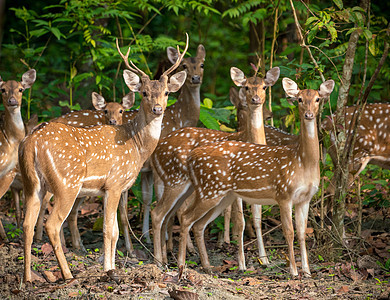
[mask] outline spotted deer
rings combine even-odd
[[[36,80],[36,71],[32,69],[23,74],[20,82],[12,80],[6,81],[3,81],[0,76],[0,85],[2,102],[4,109],[4,114],[0,130],[0,200],[9,188],[15,177],[18,157],[18,148],[19,144],[25,136],[25,129],[21,113],[22,97],[24,90],[30,88]],[[7,239],[3,227],[0,218],[0,234],[3,239]]]
[[[106,102],[104,97],[95,92],[92,92],[92,104],[96,110],[89,110],[73,111],[50,121],[51,122],[66,124],[77,127],[82,127],[86,128],[98,125],[121,125],[128,122],[134,118],[137,111],[126,111],[126,109],[130,109],[134,104],[135,99],[133,91],[129,93],[122,98],[122,103],[112,102]],[[82,243],[79,231],[77,225],[77,217],[79,209],[85,198],[77,198],[73,207],[67,219],[71,236],[73,249],[86,251]],[[44,215],[49,201],[53,195],[49,194],[44,197],[38,219],[34,238],[39,241],[42,240]],[[125,213],[120,209],[124,206],[120,205],[119,207],[121,215],[121,224],[125,240],[126,249],[130,253],[133,249],[133,248],[128,230],[127,210]],[[121,197],[121,201],[124,201]]]
[[[284,90],[288,96],[298,101],[299,114],[301,122],[301,127],[297,143],[289,146],[267,146],[241,142],[225,141],[194,149],[187,160],[187,167],[196,195],[194,201],[181,216],[181,224],[178,263],[179,267],[185,265],[187,232],[192,228],[199,251],[202,265],[206,270],[211,270],[204,241],[204,230],[207,225],[238,197],[251,204],[279,204],[283,232],[288,244],[288,256],[290,264],[290,273],[294,276],[298,275],[293,246],[294,234],[292,219],[292,207],[295,206],[295,213],[296,229],[301,251],[302,270],[305,274],[310,275],[310,271],[306,249],[305,238],[309,205],[312,197],[317,191],[320,178],[319,161],[319,148],[316,119],[321,99],[330,95],[334,87],[334,80],[328,80],[321,85],[318,91],[309,89],[300,90],[295,82],[285,77],[282,82]]]
[[[191,196],[193,190],[191,184],[186,164],[189,153],[195,148],[207,144],[227,140],[238,140],[247,141],[257,135],[262,137],[264,143],[264,132],[262,108],[266,96],[265,89],[269,86],[274,85],[278,78],[280,72],[278,66],[268,71],[264,79],[255,76],[247,78],[240,69],[233,67],[231,70],[231,76],[234,83],[241,88],[239,98],[244,99],[250,108],[248,113],[247,122],[248,124],[245,130],[235,133],[229,133],[202,128],[187,127],[176,131],[161,140],[151,158],[154,170],[157,190],[162,189],[155,194],[159,198],[155,207],[152,212],[152,221],[154,237],[154,253],[157,263],[167,262],[165,238],[162,238],[167,230],[168,221],[172,217],[187,198]]]
[[[351,163],[349,167],[349,184],[352,184],[353,182],[365,168],[369,164],[374,164],[386,169],[390,169],[390,103],[377,103],[375,104],[367,104],[362,113],[360,123],[356,133],[357,135],[352,157]],[[322,123],[322,127],[329,132],[331,144],[328,150],[334,166],[338,165],[338,160],[336,149],[336,140],[334,130],[334,114],[325,119]],[[345,107],[344,116],[347,130],[346,133],[348,135],[350,131],[350,126],[355,112],[356,106]],[[331,183],[329,191],[334,194],[334,182]]]
[[[31,246],[34,229],[42,198],[47,191],[53,194],[54,200],[53,209],[46,223],[46,230],[58,261],[64,280],[73,278],[61,247],[59,233],[63,222],[69,213],[77,197],[103,195],[104,217],[103,235],[104,243],[104,260],[103,267],[104,271],[115,269],[115,250],[119,232],[116,213],[121,193],[133,184],[143,164],[154,151],[160,136],[163,117],[169,93],[177,91],[186,80],[186,73],[182,71],[168,77],[179,65],[188,47],[188,34],[187,36],[186,47],[175,64],[161,75],[160,80],[150,80],[149,76],[138,68],[128,57],[130,53],[130,47],[126,55],[120,53],[125,62],[127,68],[124,72],[124,79],[126,84],[132,92],[139,92],[142,96],[139,112],[131,122],[117,126],[102,125],[89,128],[79,128],[59,123],[47,123],[41,125],[20,144],[19,162],[24,186],[26,212],[23,226],[24,232],[24,282],[31,282]]]
[[[201,43],[197,48],[197,52],[195,57],[184,58],[181,63],[178,69],[186,71],[187,75],[185,83],[181,88],[177,102],[171,106],[167,108],[163,121],[161,139],[171,132],[183,127],[196,126],[198,122],[200,113],[200,88],[203,80],[204,64],[206,53],[204,46]],[[153,193],[153,175],[148,161],[142,170],[141,175],[142,196],[144,208],[142,235],[150,244],[149,224],[150,214],[150,209]],[[167,47],[167,55],[169,60],[172,64],[176,63],[179,53],[174,47]]]

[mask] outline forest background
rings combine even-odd
[[[131,59],[150,76],[154,76],[167,64],[166,51],[167,46],[184,45],[186,31],[190,37],[190,54],[194,56],[198,44],[204,44],[206,51],[205,71],[201,91],[202,107],[199,125],[220,130],[234,130],[236,123],[235,111],[229,100],[229,89],[232,84],[229,71],[232,66],[240,68],[250,77],[255,72],[250,64],[259,67],[258,71],[261,77],[272,67],[280,66],[281,78],[288,77],[296,81],[301,89],[308,88],[317,89],[323,80],[332,79],[336,82],[335,90],[329,100],[324,103],[322,119],[334,112],[341,112],[342,106],[363,103],[389,102],[390,74],[388,52],[390,3],[386,1],[322,1],[260,0],[238,1],[164,1],[154,0],[121,1],[91,0],[8,1],[0,0],[0,74],[4,80],[18,78],[29,68],[37,69],[37,81],[25,96],[22,110],[25,121],[35,112],[41,121],[49,120],[71,110],[91,108],[91,93],[95,91],[103,95],[107,101],[119,101],[127,92],[122,76],[123,65],[115,47],[115,39],[118,38],[123,51],[131,46]],[[371,165],[362,174],[363,205],[384,209],[390,206],[389,171]],[[342,170],[348,166],[348,156],[343,157],[338,168],[331,164],[329,157],[320,165],[324,180],[316,199],[322,196],[330,180],[334,176],[344,181],[336,195],[335,204],[339,215],[333,216],[333,225],[340,238],[344,227],[345,201],[356,196],[355,189],[350,190],[346,186]],[[291,133],[299,132],[298,109],[287,102],[281,84],[277,83],[269,93],[267,105],[273,112],[273,119],[269,123]],[[345,134],[346,126],[341,120],[337,130],[339,153],[347,153],[343,147],[354,139]],[[321,130],[322,144],[329,146],[329,135]],[[131,200],[135,206],[139,203],[139,186],[132,188],[138,200]],[[170,95],[170,103],[174,103],[176,95]],[[137,94],[135,109],[140,101]]]

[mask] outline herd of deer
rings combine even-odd
[[[42,224],[46,206],[53,195],[53,208],[47,219],[45,227],[65,280],[73,278],[61,245],[60,232],[63,223],[67,218],[74,248],[83,248],[77,226],[77,213],[84,196],[103,196],[104,220],[103,234],[104,242],[104,271],[115,269],[115,251],[119,234],[117,218],[117,210],[119,206],[127,250],[132,250],[127,224],[127,195],[122,196],[133,184],[140,172],[145,206],[143,233],[149,239],[149,212],[154,186],[157,202],[151,213],[155,262],[159,264],[168,262],[167,253],[172,247],[170,226],[176,214],[180,222],[178,265],[184,267],[187,248],[194,250],[189,238],[191,228],[194,235],[203,268],[210,269],[204,238],[205,227],[232,204],[237,212],[234,223],[238,236],[238,261],[240,270],[246,270],[243,241],[244,220],[242,199],[251,205],[260,258],[264,264],[268,263],[261,232],[261,205],[279,204],[284,236],[287,240],[290,274],[298,275],[293,246],[294,235],[292,212],[295,205],[296,231],[300,245],[303,274],[310,275],[305,236],[310,200],[317,191],[320,179],[319,159],[320,155],[316,119],[321,101],[332,93],[335,84],[332,79],[322,83],[318,90],[300,90],[293,80],[284,77],[282,84],[287,96],[297,102],[301,124],[299,136],[286,133],[273,127],[264,125],[263,106],[266,96],[266,89],[276,83],[280,74],[278,66],[269,70],[264,78],[246,77],[240,69],[232,67],[230,73],[232,80],[239,89],[231,88],[230,99],[237,109],[239,131],[231,133],[196,127],[200,112],[200,90],[206,53],[203,46],[199,44],[196,57],[184,58],[188,45],[188,35],[185,49],[181,54],[178,48],[168,48],[168,56],[173,65],[156,80],[152,80],[129,59],[130,47],[125,55],[117,48],[127,68],[123,73],[124,80],[130,91],[123,99],[122,105],[115,103],[106,103],[103,97],[96,93],[91,94],[96,111],[85,110],[69,113],[49,122],[42,123],[27,133],[20,112],[23,91],[32,86],[36,78],[36,72],[32,69],[23,74],[21,82],[0,80],[4,114],[0,136],[0,198],[14,185],[16,199],[22,185],[24,196],[24,282],[31,282],[31,248],[35,226],[39,218],[35,238],[40,239],[42,235]],[[354,159],[348,172],[356,177],[370,162],[390,169],[390,104],[368,104],[363,114],[354,151]],[[124,111],[134,105],[134,92],[139,92],[142,97],[139,111]],[[168,94],[182,89],[175,105],[167,107]],[[332,145],[329,150],[334,163],[338,163],[335,148],[336,138],[331,134]],[[354,107],[345,108],[346,125],[350,123],[354,113]],[[331,133],[335,123],[329,118],[323,122],[323,127]],[[177,68],[182,70],[169,77]]]

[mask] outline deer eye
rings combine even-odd
[[[23,92],[23,88],[21,88],[20,87],[19,92]]]
[[[5,93],[6,91],[3,87],[1,90],[2,93]]]
[[[165,96],[168,96],[169,92],[167,90],[165,93]]]
[[[147,95],[147,93],[145,91],[142,93],[145,98]]]
[[[316,102],[319,102],[320,100],[320,98],[318,98],[317,97]]]
[[[303,101],[301,97],[299,97],[298,100],[299,103],[302,103]]]
[[[266,90],[267,88],[267,86],[265,86],[264,85],[263,90]]]
[[[249,90],[249,87],[247,86],[245,86],[245,90]]]
[[[183,69],[187,69],[187,65],[183,64]]]
[[[123,112],[122,108],[119,112],[120,113],[122,114]]]
[[[204,68],[204,64],[203,63],[199,66],[202,68]]]
[[[104,113],[107,114],[108,112],[108,110],[104,110]]]

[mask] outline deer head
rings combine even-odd
[[[96,110],[100,110],[104,111],[106,122],[106,124],[113,125],[122,125],[123,114],[126,109],[130,109],[134,105],[135,99],[133,91],[129,93],[122,98],[122,105],[116,102],[112,102],[106,103],[104,97],[93,91],[92,96],[92,103]]]
[[[186,84],[192,86],[200,86],[202,82],[204,69],[204,61],[206,56],[206,52],[204,47],[201,43],[197,49],[196,57],[184,58],[180,64],[179,69],[186,71],[187,75]],[[176,62],[179,56],[179,52],[174,47],[168,47],[167,52],[168,58],[173,65]]]
[[[22,75],[22,80],[23,81],[19,82],[12,80],[4,82],[0,76],[0,88],[1,88],[3,104],[6,110],[11,110],[15,109],[20,108],[22,100],[22,94],[24,90],[30,88],[36,80],[36,72],[33,68]]]

